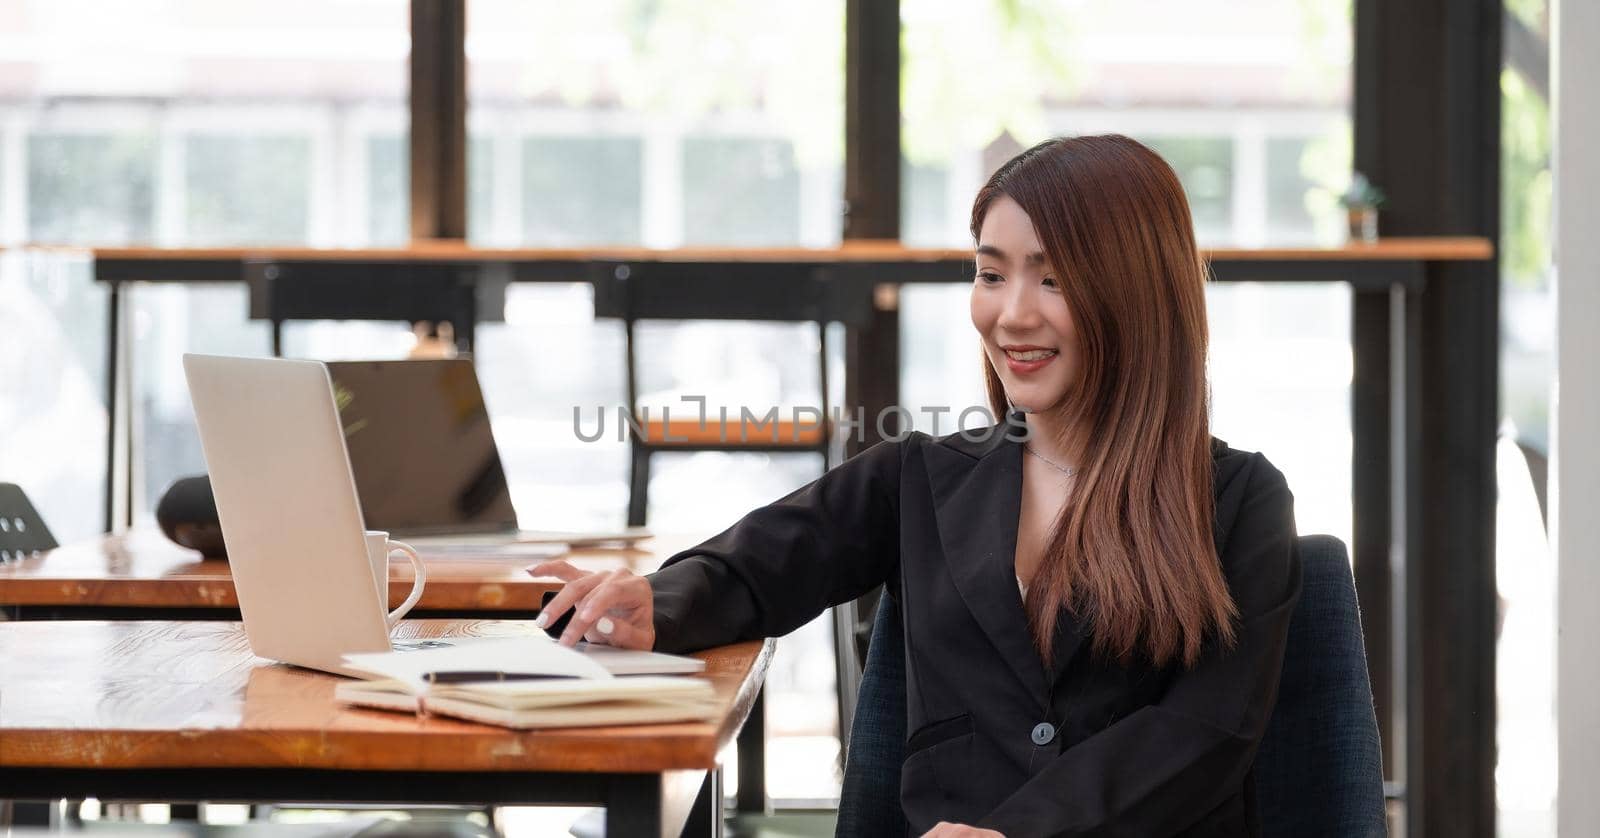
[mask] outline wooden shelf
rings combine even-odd
[[[658,449],[669,449],[675,446],[690,448],[708,446],[731,447],[792,447],[802,450],[814,449],[821,444],[823,426],[816,422],[795,422],[791,420],[779,420],[762,423],[751,421],[746,423],[735,416],[725,423],[709,419],[703,424],[697,419],[673,420],[669,423],[659,419],[652,419],[646,423],[641,423],[644,432],[640,436],[641,440]]]
[[[456,240],[429,240],[402,247],[378,248],[318,248],[296,247],[187,248],[132,247],[92,248],[35,244],[18,248],[90,254],[95,260],[167,262],[184,261],[370,261],[466,263],[519,262],[679,262],[848,264],[855,263],[935,263],[971,260],[971,250],[953,248],[909,248],[893,241],[854,241],[835,248],[690,248],[654,249],[631,247],[549,248],[478,248]],[[1363,261],[1380,260],[1470,261],[1492,258],[1494,245],[1483,237],[1397,237],[1325,247],[1204,247],[1200,252],[1209,260]]]

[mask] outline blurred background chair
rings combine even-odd
[[[0,483],[0,564],[31,557],[58,546],[56,540],[20,486],[10,483]],[[0,800],[0,827],[19,826],[49,826],[53,804],[40,802],[13,802]],[[7,619],[6,609],[0,605],[0,619]]]
[[[55,538],[20,486],[10,483],[0,483],[0,563],[21,559],[58,546]]]
[[[735,279],[691,262],[649,264],[601,263],[593,273],[595,316],[620,318],[624,324],[627,408],[635,413],[636,431],[629,435],[631,457],[627,524],[634,527],[646,525],[652,455],[657,453],[715,451],[769,453],[815,452],[823,472],[833,459],[829,391],[827,322],[832,319],[831,290],[814,267],[798,264],[752,265],[753,276]],[[728,405],[729,416],[701,417],[689,401],[669,406],[683,418],[665,422],[666,414],[650,417],[647,406],[639,404],[641,387],[636,326],[645,320],[664,321],[716,320],[814,324],[817,336],[816,351],[820,421],[803,422],[795,416],[785,419],[780,408],[776,423],[761,423],[771,405]],[[757,414],[753,421],[743,421],[744,407]],[[720,405],[704,404],[706,413],[717,412]]]

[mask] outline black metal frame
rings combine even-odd
[[[1391,619],[1406,642],[1373,650],[1373,680],[1385,733],[1403,729],[1404,738],[1386,737],[1389,776],[1404,779],[1408,836],[1489,836],[1495,833],[1496,698],[1495,445],[1498,420],[1499,285],[1497,260],[1430,265],[1426,292],[1359,301],[1353,337],[1372,346],[1370,359],[1357,361],[1357,441],[1388,454],[1389,487],[1380,470],[1356,471],[1356,538],[1363,610],[1370,630]],[[1505,13],[1501,0],[1356,0],[1354,165],[1386,190],[1389,202],[1379,222],[1384,235],[1477,235],[1497,240],[1499,229],[1501,50]],[[1376,357],[1384,322],[1403,335],[1381,364]],[[1404,397],[1381,413],[1369,403],[1382,388]],[[1394,598],[1405,604],[1395,615]]]
[[[118,430],[122,425],[124,407],[120,388],[124,383],[119,367],[121,356],[122,283],[113,279],[109,284],[107,303],[106,388],[105,397],[107,423],[106,446],[106,471],[104,493],[104,510],[105,528],[108,532],[117,530],[119,521],[130,518],[132,480],[128,480],[120,516],[117,495],[117,476],[121,471]]]
[[[899,239],[901,215],[900,13],[898,0],[846,0],[845,209],[843,239]],[[861,407],[867,416],[875,417],[899,403],[898,380],[900,339],[897,313],[872,304],[876,296],[869,293],[858,296],[868,302],[864,322],[846,327],[846,368],[863,374],[846,376],[845,404]],[[882,438],[874,421],[846,440],[846,453],[852,456]],[[841,736],[848,737],[848,720],[842,718]],[[895,278],[881,275],[868,281],[893,282]],[[901,432],[902,427],[886,428],[892,436]]]
[[[409,148],[410,228],[412,239],[465,239],[467,233],[466,114],[467,95],[465,41],[466,29],[466,0],[414,0],[410,3],[411,47],[409,66],[410,143]]]
[[[681,820],[684,835],[721,835],[721,770],[654,773],[460,772],[341,770],[297,768],[193,768],[81,769],[34,767],[0,769],[0,787],[15,801],[95,798],[118,800],[203,800],[213,802],[246,802],[510,805],[598,805],[606,808],[606,835],[659,837]],[[698,789],[692,801],[679,791],[692,780]]]

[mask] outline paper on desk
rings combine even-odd
[[[502,672],[508,674],[568,675],[586,679],[609,679],[614,677],[604,666],[580,652],[562,645],[545,635],[537,635],[491,639],[467,638],[457,645],[421,650],[347,654],[343,658],[350,667],[376,676],[398,680],[420,691],[428,685],[423,674],[433,672]]]

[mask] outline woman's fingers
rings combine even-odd
[[[537,564],[527,569],[534,576],[555,576],[567,582],[541,611],[536,624],[543,629],[568,610],[573,609],[574,613],[560,639],[562,645],[572,646],[581,638],[628,648],[648,650],[654,647],[652,594],[648,581],[625,569],[587,574],[562,559]],[[604,619],[608,625],[598,625]]]
[[[641,621],[647,623],[652,619],[648,606],[651,601],[650,589],[647,581],[624,570],[618,570],[605,575],[605,580],[593,588],[578,602],[576,610],[561,638],[563,644],[570,645],[590,634],[600,620],[605,619],[611,624],[611,638],[617,638],[617,625],[622,622],[638,628]],[[621,639],[608,640],[615,646]]]
[[[613,617],[603,617],[596,622],[596,626],[587,633],[586,637],[590,642],[601,643],[619,648],[649,651],[654,648],[654,636],[653,627],[642,628],[626,620]]]
[[[642,578],[619,571],[593,590],[580,603],[577,616],[587,621],[597,620],[608,613],[620,610],[630,611],[650,602],[651,593],[647,581]]]
[[[587,575],[585,571],[580,570],[565,560],[552,560],[534,565],[526,569],[529,574],[535,576],[554,576],[560,578],[564,581],[570,582]]]
[[[589,574],[567,583],[541,611],[535,623],[540,628],[546,628],[572,607],[605,579],[605,574]]]

